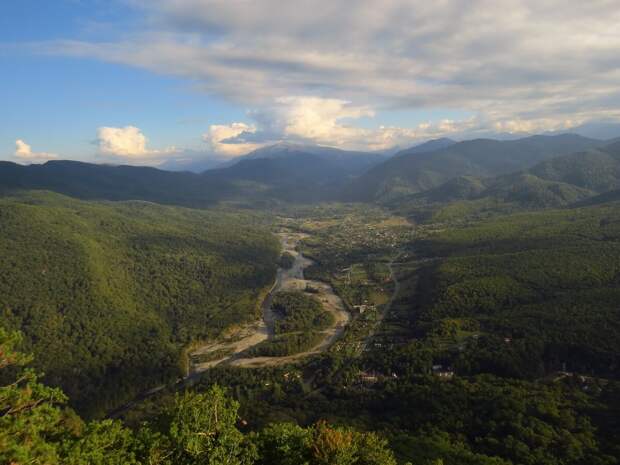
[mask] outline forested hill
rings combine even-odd
[[[551,158],[605,145],[603,141],[596,140],[569,134],[554,136],[535,136],[509,141],[500,141],[488,139],[479,139],[461,142],[428,152],[418,153],[403,152],[375,167],[349,184],[343,191],[343,199],[355,201],[382,201],[435,188],[453,178],[460,176],[490,177],[526,169]]]
[[[362,152],[351,152],[323,147],[287,146],[275,146],[262,149],[237,160],[229,166],[206,171],[200,174],[187,172],[174,172],[148,167],[102,165],[71,161],[52,161],[39,165],[24,166],[8,162],[0,162],[0,192],[9,193],[19,189],[43,189],[86,200],[142,200],[194,208],[207,208],[223,201],[236,201],[248,203],[272,200],[307,202],[334,199],[341,188],[348,181],[384,159],[382,155]]]
[[[208,182],[199,174],[183,172],[170,172],[148,167],[118,166],[101,165],[70,161],[50,161],[44,164],[24,166],[8,162],[0,162],[0,190],[6,194],[18,189],[31,189],[48,190],[86,200],[143,200],[160,203],[200,208],[211,206],[221,199],[231,195],[235,192],[234,186],[216,178],[211,178]]]
[[[273,160],[278,159],[282,160],[285,159],[293,160],[297,157],[311,155],[322,161],[326,161],[336,166],[347,176],[358,175],[364,172],[371,167],[385,161],[386,156],[378,153],[342,150],[330,147],[310,145],[280,143],[274,145],[263,147],[231,161],[220,168],[230,167],[241,162],[249,160],[269,159]],[[444,145],[446,140],[442,140]]]
[[[491,373],[520,378],[538,378],[548,373],[561,370],[617,379],[620,378],[620,314],[618,310],[620,295],[620,203],[610,202],[591,207],[507,215],[459,227],[452,227],[415,243],[415,252],[419,256],[436,258],[421,268],[415,296],[411,302],[411,315],[415,315],[417,328],[423,328],[427,335],[449,334],[451,328],[475,328],[476,338],[472,338],[461,352],[453,351],[445,355],[463,374]]]
[[[88,406],[89,414],[117,405],[143,389],[179,375],[181,348],[192,340],[216,335],[228,326],[256,318],[258,293],[272,283],[280,245],[257,217],[223,212],[200,211],[161,206],[144,202],[110,203],[83,202],[51,193],[35,192],[0,199],[0,308],[3,324],[24,332],[29,350],[35,353],[36,367],[46,372],[46,382],[62,386],[78,407]]]
[[[512,211],[564,207],[572,205],[586,205],[615,199],[613,191],[620,189],[620,143],[616,143],[610,145],[557,157],[538,164],[528,170],[495,177],[485,178],[466,176],[460,176],[452,179],[438,187],[421,193],[396,198],[386,204],[397,210],[420,218],[424,217],[442,221],[462,217],[470,217],[489,214],[508,213]]]

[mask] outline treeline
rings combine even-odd
[[[279,266],[285,269],[291,269],[295,261],[295,257],[289,252],[285,252],[280,256],[279,263],[278,261]]]
[[[28,350],[36,355],[35,366],[46,373],[46,381],[55,386],[61,386],[69,395],[73,405],[89,415],[98,414],[124,402],[141,390],[167,381],[181,374],[180,357],[182,348],[193,340],[216,336],[228,326],[256,318],[261,310],[257,304],[259,292],[272,283],[279,249],[277,240],[270,234],[262,217],[219,211],[202,211],[160,206],[144,202],[104,203],[78,201],[55,194],[38,192],[0,199],[0,312],[4,325],[24,331]]]

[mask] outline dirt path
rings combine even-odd
[[[400,283],[396,276],[396,272],[394,270],[394,265],[397,257],[393,257],[387,265],[390,272],[390,278],[394,284],[394,288],[391,296],[385,307],[379,314],[377,319],[373,330],[365,339],[362,348],[363,351],[366,350],[373,337],[374,337],[377,331],[380,327],[385,317],[391,309],[400,291],[401,284]]]
[[[282,242],[283,250],[294,256],[295,260],[290,269],[278,269],[275,283],[270,292],[263,303],[263,319],[255,324],[245,326],[232,333],[228,339],[220,342],[204,345],[191,352],[191,357],[200,356],[209,358],[209,354],[223,353],[221,357],[217,356],[212,360],[191,365],[188,377],[194,376],[217,365],[226,364],[233,366],[250,367],[272,366],[286,364],[324,351],[340,337],[351,317],[346,310],[343,302],[330,285],[326,283],[305,279],[304,270],[314,262],[300,253],[296,249],[300,241],[309,236],[301,233],[282,232],[278,234]],[[305,290],[307,285],[318,290],[316,296],[321,302],[325,310],[331,312],[334,316],[334,324],[322,333],[324,337],[319,344],[307,351],[289,356],[279,357],[255,357],[251,358],[243,356],[249,349],[274,336],[274,323],[275,319],[271,306],[272,297],[276,293],[282,291]]]

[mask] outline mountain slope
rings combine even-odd
[[[143,200],[166,204],[173,204],[194,207],[207,207],[235,192],[233,187],[218,179],[210,179],[208,183],[200,175],[192,173],[175,173],[148,167],[118,166],[99,165],[72,161],[51,161],[44,164],[24,166],[8,162],[0,162],[0,191],[6,192],[18,189],[37,189],[48,190],[83,199],[130,200]]]
[[[106,203],[77,201],[57,194],[38,192],[0,199],[0,306],[3,324],[24,332],[30,350],[34,351],[36,367],[47,373],[46,380],[65,389],[80,407],[88,406],[91,412],[116,406],[142,390],[179,375],[181,349],[191,341],[217,335],[228,326],[255,318],[259,292],[273,281],[279,246],[277,240],[252,217],[222,212],[200,211],[160,206],[142,202]]]
[[[620,374],[620,340],[617,334],[620,323],[618,304],[620,297],[620,203],[610,203],[596,207],[520,213],[443,229],[439,233],[418,241],[415,248],[420,257],[442,257],[427,264],[418,285],[421,291],[412,302],[410,314],[417,316],[416,327],[428,328],[432,331],[446,321],[475,319],[479,324],[480,342],[487,337],[487,352],[476,349],[476,341],[466,345],[465,350],[454,351],[454,359],[471,361],[461,367],[466,371],[485,365],[515,377],[530,375],[536,377],[553,370],[573,371],[617,378]]]
[[[541,163],[526,171],[488,178],[461,177],[455,178],[436,188],[420,193],[397,198],[386,204],[392,208],[419,218],[432,217],[437,220],[445,220],[465,216],[515,211],[567,206],[572,204],[587,205],[594,204],[614,199],[614,189],[620,189],[620,143],[615,143],[608,146],[558,157]]]
[[[446,138],[440,138],[438,139],[434,139],[426,142],[398,152],[393,157],[399,157],[414,154],[426,153],[448,148],[458,143],[452,139]]]
[[[600,193],[620,187],[620,143],[615,143],[600,149],[576,153],[550,160],[531,169],[531,173],[544,179],[568,183]]]
[[[601,141],[567,134],[558,136],[535,136],[509,141],[499,141],[487,139],[481,139],[457,143],[432,152],[412,153],[404,152],[373,168],[348,185],[343,194],[345,199],[359,201],[383,201],[404,195],[424,191],[438,186],[455,177],[462,176],[491,177],[524,169],[550,158],[603,145]]]
[[[165,204],[178,205],[196,208],[205,208],[224,200],[239,200],[249,202],[273,199],[303,202],[334,198],[337,191],[343,184],[384,159],[381,155],[362,152],[351,152],[322,147],[273,146],[252,153],[223,168],[208,170],[201,174],[186,172],[174,172],[148,167],[98,165],[72,161],[51,161],[44,164],[24,166],[8,162],[0,162],[0,192],[8,192],[18,189],[44,189],[83,199],[128,200],[144,200]]]
[[[230,185],[234,185],[238,191],[236,198],[241,201],[246,197],[256,197],[278,199],[299,202],[317,201],[327,199],[334,196],[336,189],[347,177],[347,173],[344,168],[329,160],[314,155],[301,152],[285,157],[269,158],[245,159],[228,168],[207,171],[202,175],[206,182],[213,180],[225,181]]]
[[[329,147],[295,144],[281,143],[258,149],[246,155],[230,161],[220,168],[230,167],[248,160],[265,159],[282,159],[289,158],[293,160],[298,157],[311,155],[339,167],[348,176],[357,176],[371,167],[384,161],[387,157],[377,153],[357,151],[349,151]]]

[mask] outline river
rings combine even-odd
[[[226,364],[233,366],[255,367],[279,365],[292,362],[323,351],[332,345],[340,336],[351,317],[342,300],[334,291],[331,285],[319,281],[309,280],[304,277],[304,270],[315,262],[306,257],[297,250],[299,242],[308,236],[302,233],[286,232],[277,233],[281,241],[283,251],[290,253],[295,258],[291,269],[278,268],[275,283],[263,302],[262,307],[263,318],[257,322],[241,327],[230,334],[223,340],[202,345],[190,353],[190,358],[198,356],[207,357],[211,354],[223,354],[205,362],[190,364],[188,376],[194,376],[215,366]],[[307,351],[284,357],[247,357],[246,354],[249,349],[274,336],[274,329],[275,316],[271,308],[271,302],[274,294],[281,291],[304,291],[308,285],[318,291],[315,295],[321,302],[325,310],[331,312],[334,316],[334,325],[322,332],[324,337],[316,346]]]

